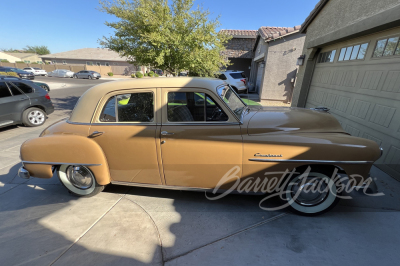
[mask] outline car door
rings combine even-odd
[[[111,176],[113,182],[121,182],[155,184],[162,184],[162,180],[160,176],[158,152],[156,145],[156,131],[160,118],[157,119],[155,109],[156,95],[157,89],[140,89],[121,92],[116,92],[106,96],[100,103],[98,110],[95,115],[94,120],[90,128],[91,138],[101,146],[107,158]]]
[[[28,97],[16,88],[5,82],[1,81],[0,84],[0,126],[3,125],[15,123],[21,121],[21,117],[22,113],[26,108],[30,106],[30,102]]]
[[[227,174],[241,177],[242,155],[242,140],[240,124],[228,108],[215,94],[206,89],[172,88],[162,88],[162,123],[160,137],[163,168],[166,184],[172,186],[203,188],[215,188]],[[230,178],[221,188],[228,188],[235,180]]]

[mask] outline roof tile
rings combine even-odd
[[[220,31],[220,33],[224,33],[228,35],[237,36],[253,37],[256,38],[258,33],[257,34],[257,30],[236,30],[224,29]]]
[[[278,27],[264,26],[259,28],[258,32],[263,39],[267,42],[277,38],[285,36],[296,31],[299,31],[301,28],[301,26],[289,27]]]

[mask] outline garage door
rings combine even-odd
[[[377,142],[384,150],[384,156],[377,162],[377,166],[400,181],[400,46],[399,42],[400,34],[399,28],[387,31],[324,47],[318,57],[309,92],[306,107],[326,106],[331,109],[331,113],[339,120],[345,130],[352,135],[369,139]]]
[[[262,78],[264,67],[261,66],[262,62],[258,62],[257,66],[257,70],[256,85],[256,90],[259,94],[260,92],[260,90]]]

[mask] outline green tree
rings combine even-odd
[[[115,30],[115,35],[98,40],[103,47],[115,51],[128,58],[129,62],[141,65],[149,65],[177,75],[180,71],[187,70],[197,73],[201,76],[211,76],[222,67],[230,63],[220,54],[225,49],[224,45],[231,37],[216,32],[216,28],[220,25],[218,18],[210,21],[208,17],[210,12],[199,7],[193,10],[193,0],[173,0],[170,6],[168,0],[115,0],[111,1],[100,1],[101,6],[100,10],[119,18],[119,22],[106,22],[105,24]]]
[[[26,53],[35,53],[41,55],[51,54],[50,53],[50,51],[47,46],[41,45],[43,46],[31,46],[27,45],[24,49]]]

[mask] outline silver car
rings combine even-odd
[[[74,74],[73,78],[82,78],[93,79],[97,79],[101,78],[101,74],[97,72],[88,70],[83,70]]]
[[[65,77],[72,78],[74,76],[74,72],[73,72],[69,70],[61,69],[57,69],[53,71],[48,73],[48,77]]]

